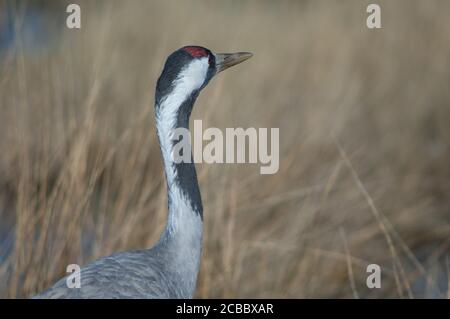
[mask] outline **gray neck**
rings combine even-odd
[[[168,217],[166,227],[157,246],[163,246],[168,255],[170,266],[176,273],[181,273],[182,277],[188,280],[188,285],[192,285],[194,290],[199,269],[202,245],[203,222],[202,217],[202,205],[194,163],[174,163],[171,156],[174,144],[171,133],[175,128],[181,127],[188,128],[190,111],[195,100],[194,97],[183,101],[179,101],[168,98],[160,100],[160,104],[156,108],[157,132],[161,148],[167,185],[168,199]]]

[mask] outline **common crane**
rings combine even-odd
[[[195,102],[200,92],[216,74],[251,57],[251,53],[244,52],[228,54],[216,54],[203,47],[197,46],[186,46],[172,53],[167,59],[163,70],[157,82],[155,98],[155,111],[158,136],[163,160],[168,192],[168,217],[165,229],[156,245],[150,249],[123,252],[99,259],[82,268],[80,275],[81,283],[80,288],[67,288],[66,277],[34,298],[190,298],[194,295],[201,259],[203,224],[203,208],[194,163],[177,163],[173,161],[171,155],[174,145],[170,132],[177,128],[189,128],[189,118]]]

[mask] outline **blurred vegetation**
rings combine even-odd
[[[204,120],[204,127],[280,127],[280,171],[274,175],[259,175],[259,165],[197,165],[205,212],[205,239],[197,297],[275,297],[306,298],[310,297],[367,298],[448,297],[450,228],[450,43],[448,38],[450,1],[377,1],[382,7],[382,30],[370,30],[365,27],[367,1],[350,0],[342,1],[77,1],[82,7],[82,29],[69,31],[64,25],[66,1],[4,1],[0,2],[0,34],[6,35],[5,21],[13,17],[14,33],[0,50],[0,297],[29,297],[52,284],[65,273],[66,264],[83,264],[116,251],[149,247],[159,238],[166,216],[165,184],[154,126],[153,99],[155,84],[167,55],[183,45],[198,44],[217,52],[252,51],[255,56],[242,67],[233,69],[215,78],[199,97],[192,118]],[[366,265],[374,263],[382,266],[382,287],[371,290],[366,287]],[[27,29],[35,40],[36,24],[40,28],[38,45],[28,46]],[[30,26],[29,13],[37,17]]]

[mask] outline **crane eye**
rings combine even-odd
[[[214,61],[212,60],[214,60],[212,55],[210,53],[208,61],[209,65],[212,65]]]

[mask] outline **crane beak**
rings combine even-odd
[[[215,54],[216,62],[216,67],[217,73],[227,69],[232,66],[236,65],[252,57],[253,55],[252,53],[246,52],[239,52],[237,53],[223,53]]]

